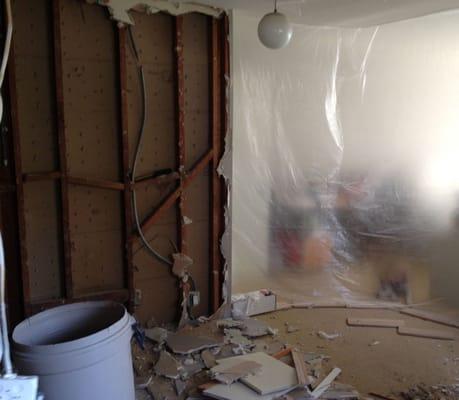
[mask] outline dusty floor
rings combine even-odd
[[[277,336],[266,336],[255,340],[262,352],[265,344],[272,349],[284,344],[298,348],[306,352],[322,354],[331,358],[323,364],[323,373],[327,373],[335,366],[341,368],[342,372],[338,381],[354,386],[363,396],[373,393],[387,396],[396,400],[401,399],[400,392],[405,391],[418,384],[432,385],[445,384],[454,384],[459,382],[459,348],[457,342],[418,338],[398,335],[395,329],[385,328],[349,327],[346,323],[347,317],[403,319],[407,326],[428,329],[442,330],[452,332],[459,340],[459,330],[400,314],[396,311],[364,309],[291,309],[255,317],[266,322],[278,331]],[[214,324],[206,324],[190,330],[194,333],[217,337],[221,334]],[[330,334],[339,333],[341,336],[333,340],[327,340],[316,335],[320,330]],[[296,332],[288,333],[286,323],[297,328]],[[139,392],[139,400],[152,398]],[[151,367],[150,360],[145,367]],[[160,379],[153,386],[160,385]],[[285,362],[292,361],[287,356]]]
[[[274,328],[279,329],[279,339],[307,351],[325,354],[331,357],[328,363],[330,369],[335,366],[340,367],[343,371],[339,380],[355,386],[363,395],[372,392],[385,395],[396,394],[420,383],[430,385],[459,383],[459,347],[457,341],[453,342],[403,336],[398,335],[395,329],[385,328],[349,327],[346,323],[346,317],[403,319],[407,325],[420,328],[445,330],[454,332],[459,340],[459,330],[405,316],[395,311],[383,310],[329,309],[291,309],[261,316],[256,318],[266,321]],[[339,333],[343,336],[331,341],[320,338],[316,333],[321,330],[330,333]],[[299,331],[288,334],[285,326],[286,322],[299,328]],[[380,344],[371,345],[376,342]]]

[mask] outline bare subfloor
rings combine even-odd
[[[340,367],[342,372],[337,381],[355,386],[363,398],[379,398],[368,394],[375,393],[393,399],[401,399],[400,393],[420,384],[427,386],[459,383],[459,330],[401,314],[396,311],[368,309],[290,309],[255,317],[266,322],[279,332],[274,336],[265,336],[253,341],[260,350],[272,354],[285,347],[295,347],[305,352],[325,355],[331,357],[322,364],[323,378],[334,367]],[[406,325],[410,327],[452,332],[456,337],[456,341],[445,341],[423,338],[400,336],[394,328],[349,327],[346,323],[347,317],[398,319],[403,319]],[[138,348],[134,355],[137,362],[136,372],[141,375],[150,375],[157,356],[150,350],[141,353]],[[215,337],[222,337],[221,332],[216,328],[215,323],[209,323],[189,329],[190,333]],[[327,334],[340,334],[337,338],[330,340],[318,336],[321,331]],[[139,392],[138,399],[152,399],[145,393]],[[158,378],[152,386],[156,386],[166,380]],[[287,356],[283,360],[291,364],[291,357]],[[447,313],[446,309],[436,309],[437,312]],[[295,331],[288,334],[287,324],[291,331]],[[139,364],[139,359],[146,359]],[[226,357],[231,356],[231,350]]]
[[[408,389],[414,385],[420,384],[433,385],[459,383],[459,347],[457,341],[453,342],[397,335],[396,329],[384,328],[350,327],[346,325],[346,317],[403,319],[408,326],[429,329],[436,329],[454,332],[459,340],[459,330],[405,316],[395,311],[383,310],[329,309],[291,309],[261,316],[256,318],[266,321],[274,328],[279,329],[279,340],[309,352],[325,354],[331,357],[327,367],[339,367],[343,370],[340,380],[356,387],[362,395],[372,392],[385,395],[395,394]],[[343,336],[333,340],[322,339],[317,334],[320,330],[329,333],[339,333]],[[286,333],[285,323],[298,327],[299,331],[292,333]]]

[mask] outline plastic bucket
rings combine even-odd
[[[120,303],[102,301],[78,303],[62,306],[42,312],[20,323],[15,329],[13,333],[15,367],[21,375],[38,375],[40,379],[40,390],[45,396],[45,400],[135,400],[134,380],[130,342],[132,335],[132,327],[133,319]]]

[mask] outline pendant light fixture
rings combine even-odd
[[[292,27],[285,15],[277,11],[277,0],[274,0],[274,12],[266,14],[261,20],[258,26],[258,37],[262,44],[268,48],[273,49],[279,49],[288,45],[292,37],[293,32]]]

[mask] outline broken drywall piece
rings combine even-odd
[[[282,391],[296,387],[298,383],[297,377],[295,369],[280,361],[264,353],[263,352],[250,354],[224,359],[217,360],[218,364],[228,367],[236,365],[243,361],[253,361],[261,365],[261,369],[260,373],[256,375],[252,375],[242,378],[241,381],[259,394],[264,395]]]
[[[260,395],[255,392],[242,383],[237,382],[231,385],[218,384],[204,390],[203,393],[207,396],[219,400],[272,400],[280,398],[283,395],[287,393],[293,389],[288,389],[283,391],[266,395]]]
[[[181,333],[169,333],[166,341],[167,345],[174,353],[179,354],[190,354],[194,352],[197,352],[202,350],[220,346],[222,345],[222,343],[214,339],[202,336],[179,334]]]
[[[321,338],[327,340],[334,340],[341,336],[341,334],[340,333],[336,333],[330,334],[323,331],[320,331],[316,334]]]
[[[160,352],[160,357],[158,361],[155,365],[154,370],[157,375],[163,376],[167,378],[174,379],[178,379],[183,369],[180,363],[171,355],[165,351]]]
[[[228,366],[224,364],[220,364],[212,368],[211,371],[212,377],[216,380],[227,385],[229,385],[237,381],[250,375],[256,374],[260,372],[262,367],[259,363],[252,361],[241,361],[240,363],[233,365]]]
[[[332,383],[337,377],[341,372],[341,369],[338,368],[334,368],[330,373],[314,390],[311,394],[311,396],[315,399],[316,399],[320,398],[325,391],[329,388]]]
[[[244,327],[244,322],[240,320],[236,320],[229,318],[225,319],[217,320],[216,324],[218,328],[223,329],[231,329],[238,328],[242,329],[243,325]]]
[[[225,329],[224,332],[225,343],[229,344],[233,344],[237,346],[241,346],[245,348],[251,348],[254,346],[253,342],[243,335],[241,331],[238,329]]]
[[[224,12],[220,9],[209,6],[198,4],[191,2],[187,3],[183,2],[175,2],[167,0],[96,0],[96,3],[107,7],[112,19],[117,21],[120,23],[130,25],[134,25],[134,21],[129,14],[129,10],[142,11],[151,14],[162,12],[168,13],[174,16],[195,12],[200,13],[214,17],[218,17]],[[94,0],[86,0],[90,3],[94,3]]]
[[[210,369],[214,367],[217,363],[216,362],[215,356],[209,350],[205,350],[201,353],[201,357],[206,368]]]
[[[347,323],[349,326],[364,327],[380,327],[397,328],[404,325],[406,323],[402,320],[382,319],[368,318],[347,318]]]
[[[184,381],[180,379],[176,379],[174,382],[175,387],[177,395],[180,396],[185,390],[187,385]]]
[[[166,340],[168,336],[168,332],[166,329],[158,327],[153,328],[145,330],[145,336],[149,339],[159,344],[163,344]]]
[[[243,321],[242,330],[242,334],[251,338],[260,337],[275,334],[275,331],[271,328],[264,322],[256,319],[247,319]]]
[[[147,387],[149,386],[149,385],[152,381],[152,376],[150,375],[151,376],[137,377],[136,375],[135,380],[135,386],[136,390],[143,390]]]
[[[188,256],[184,254],[180,253],[177,253],[172,255],[173,259],[173,265],[172,270],[173,274],[179,278],[183,278],[188,272],[188,268],[193,265],[193,260]]]
[[[275,311],[277,307],[277,299],[275,294],[271,291],[266,289],[256,291],[242,294],[232,295],[232,312],[233,318],[240,319]]]
[[[192,219],[186,216],[183,216],[183,224],[185,225],[189,225],[193,223]]]
[[[339,383],[335,382],[321,396],[321,400],[359,400],[360,396],[359,392],[355,390],[352,386]]]

